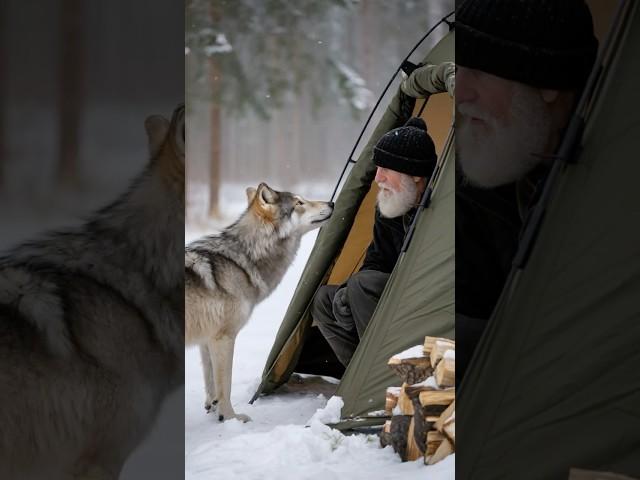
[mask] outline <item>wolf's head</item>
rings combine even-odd
[[[174,111],[170,122],[164,117],[160,115],[152,115],[145,120],[145,127],[148,138],[148,144],[152,166],[156,168],[163,180],[173,189],[184,196],[185,164],[185,106],[181,103]]]
[[[333,202],[311,201],[305,199],[299,195],[288,192],[282,192],[271,189],[268,185],[262,183],[256,188],[249,187],[246,191],[248,202],[248,210],[258,219],[268,225],[272,226],[282,239],[294,235],[300,235],[319,227],[327,221],[333,212]]]

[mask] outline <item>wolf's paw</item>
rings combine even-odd
[[[239,413],[237,414],[233,413],[235,414],[225,415],[219,415],[218,418],[219,422],[223,422],[230,419],[235,418],[245,423],[252,421],[251,417],[247,416],[249,415]]]
[[[216,399],[211,400],[207,398],[205,402],[204,407],[206,411],[207,414],[217,410],[218,400]]]

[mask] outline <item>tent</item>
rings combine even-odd
[[[590,1],[596,26],[611,25],[607,41],[602,37],[599,59],[562,144],[543,193],[525,229],[513,269],[457,394],[457,479],[567,479],[571,468],[614,472],[640,479],[640,228],[640,164],[638,157],[640,130],[640,67],[636,48],[640,43],[640,6],[637,1]]]
[[[376,189],[372,184],[376,168],[372,161],[372,147],[385,132],[404,124],[397,93],[385,111],[341,189],[332,219],[320,232],[266,362],[261,383],[254,398],[271,392],[287,381],[293,372],[321,374],[342,377],[337,393],[344,400],[342,428],[366,424],[367,413],[384,408],[386,386],[398,384],[398,380],[386,364],[390,356],[411,346],[422,343],[426,335],[454,338],[454,159],[452,117],[453,103],[447,94],[436,94],[429,97],[423,110],[418,103],[414,111],[421,110],[439,154],[439,162],[428,188],[423,202],[405,242],[405,248],[398,261],[365,334],[346,371],[340,365],[316,327],[311,325],[310,306],[317,289],[324,284],[340,284],[359,267],[371,238]],[[429,52],[424,61],[435,64],[445,61],[453,61],[455,32],[451,31]],[[371,417],[369,423],[382,423],[382,417]],[[354,423],[347,420],[359,419]]]

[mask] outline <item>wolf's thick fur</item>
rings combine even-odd
[[[175,110],[171,123],[157,115],[145,121],[152,161],[125,194],[81,227],[55,233],[43,239],[25,243],[0,258],[0,479],[116,479],[126,459],[150,430],[163,399],[184,381],[184,303],[181,258],[184,216],[184,106]]]
[[[303,234],[319,226],[329,218],[334,206],[330,203],[308,201],[292,193],[274,191],[263,183],[257,189],[249,188],[247,192],[249,206],[239,220],[218,235],[206,236],[188,245],[185,251],[185,281],[186,343],[200,345],[206,391],[205,410],[217,409],[220,421],[235,417],[245,421],[250,420],[247,415],[235,413],[230,402],[230,394],[234,345],[237,334],[246,323],[254,307],[275,289],[295,257]]]

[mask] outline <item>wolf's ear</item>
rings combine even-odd
[[[251,204],[254,199],[256,195],[256,189],[252,187],[248,187],[246,190],[246,194],[248,202],[248,204]]]
[[[276,192],[269,187],[266,183],[261,183],[259,187],[257,192],[259,200],[264,204],[273,204],[277,202]]]
[[[145,127],[148,138],[148,146],[150,154],[153,158],[159,151],[166,138],[170,125],[168,120],[160,115],[151,115],[145,121]]]

